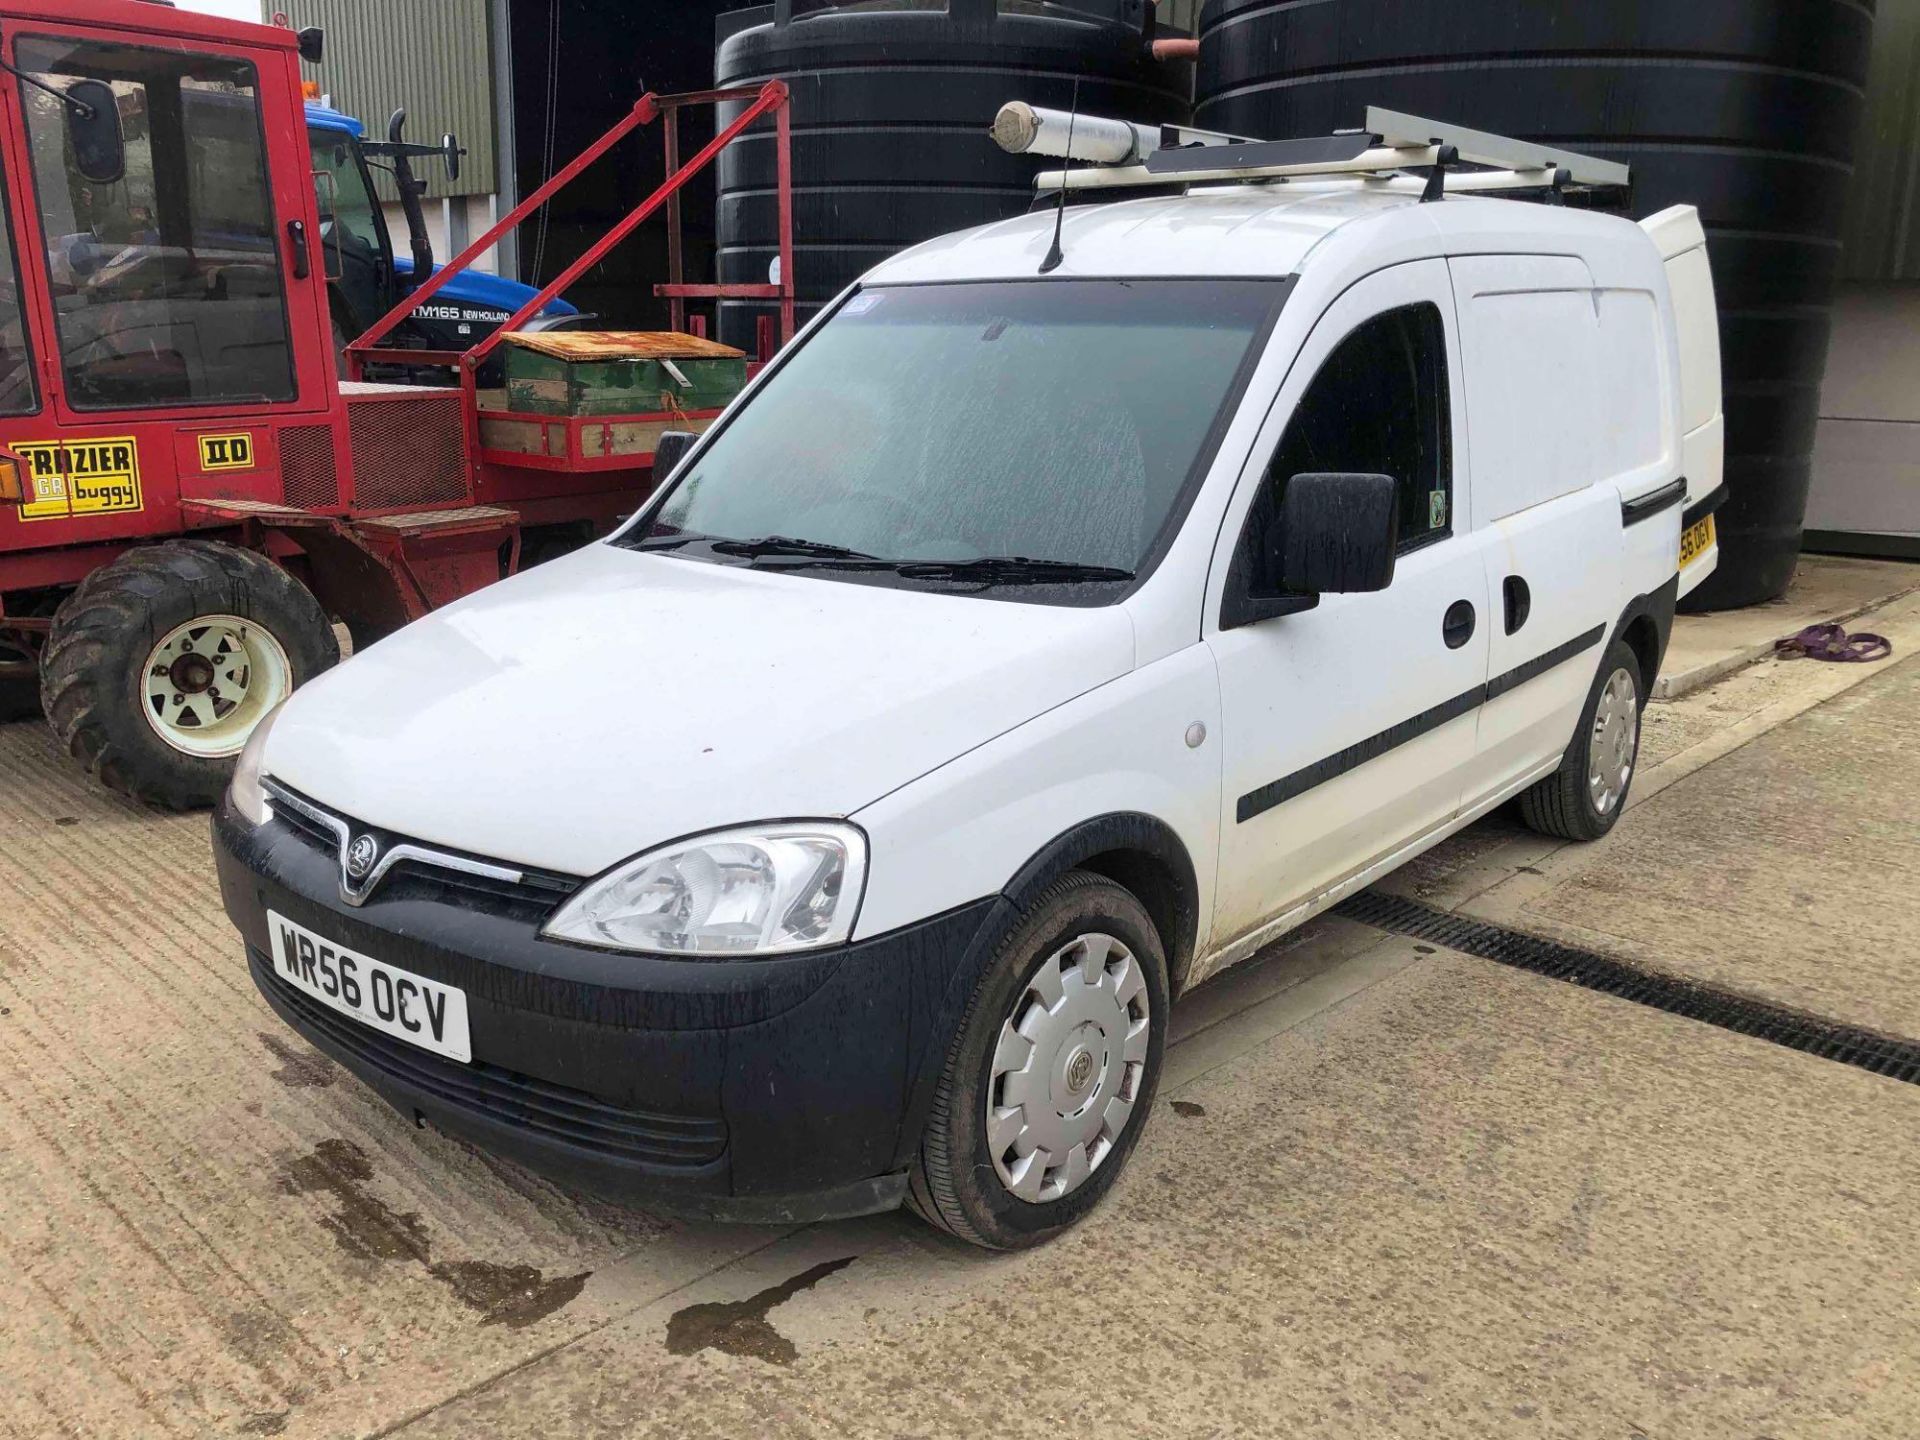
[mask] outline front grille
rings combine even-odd
[[[339,494],[331,427],[325,424],[290,426],[279,433],[280,461],[285,505],[303,509],[327,509],[339,505]]]
[[[387,510],[435,504],[470,502],[460,394],[456,390],[424,391],[419,398],[349,398],[348,411],[354,462],[354,504],[362,510]]]
[[[411,857],[398,860],[366,898],[370,902],[384,897],[451,901],[478,896],[486,897],[488,912],[536,922],[546,919],[581,883],[574,877],[513,864],[508,867],[520,871],[519,881],[483,875]],[[333,829],[295,805],[282,803],[273,806],[273,816],[305,843],[337,863],[340,843]],[[364,825],[330,807],[323,806],[278,781],[269,779],[266,786],[270,799],[279,791],[318,811],[334,817],[354,835],[370,829],[380,836],[384,851],[411,838]],[[434,847],[450,856],[497,864],[505,863]]]
[[[355,1061],[461,1111],[511,1125],[524,1132],[616,1160],[692,1169],[718,1160],[726,1150],[727,1134],[724,1120],[667,1115],[617,1107],[578,1090],[522,1075],[481,1061],[460,1065],[356,1023],[282,981],[263,952],[249,945],[248,958],[256,982],[297,1018],[299,1025]]]

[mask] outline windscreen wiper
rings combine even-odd
[[[765,556],[795,556],[833,560],[874,561],[877,557],[839,545],[781,535],[770,535],[750,540],[725,539],[711,541],[708,548],[717,553],[755,559]]]
[[[1020,556],[986,556],[971,559],[897,562],[893,567],[900,575],[910,578],[932,578],[993,583],[1029,584],[1131,581],[1136,573],[1129,569],[1053,559],[1039,559]]]
[[[622,539],[612,542],[626,548],[639,551],[655,551],[676,549],[695,542],[712,538],[698,532],[678,532],[653,534],[633,539]]]

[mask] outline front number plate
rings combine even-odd
[[[1681,537],[1679,553],[1679,568],[1684,568],[1714,544],[1715,537],[1714,516],[1708,515],[1685,530]]]
[[[465,992],[414,974],[350,950],[270,910],[268,915],[275,972],[284,980],[329,1007],[372,1028],[432,1052],[467,1064],[472,1059]]]

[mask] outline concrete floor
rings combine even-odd
[[[280,1026],[252,993],[213,891],[202,817],[153,817],[80,784],[36,725],[0,726],[0,824],[14,886],[0,918],[0,1354],[0,1434],[352,1436],[1122,1433],[1164,1435],[1881,1436],[1913,1432],[1920,1419],[1920,1089],[1330,918],[1191,995],[1178,1010],[1162,1101],[1122,1186],[1087,1226],[1040,1253],[994,1258],[948,1243],[905,1216],[777,1231],[691,1226],[585,1203],[402,1120]],[[1438,903],[1911,1036],[1920,1029],[1905,979],[1916,967],[1920,659],[1920,595],[1859,622],[1896,640],[1896,660],[1876,668],[1766,662],[1648,713],[1646,763],[1620,830],[1599,846],[1556,846],[1493,818],[1388,882]]]

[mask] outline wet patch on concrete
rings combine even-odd
[[[293,1159],[284,1165],[279,1188],[291,1195],[326,1193],[338,1202],[338,1210],[320,1220],[341,1250],[357,1259],[376,1260],[416,1259],[425,1265],[430,1253],[424,1227],[417,1212],[397,1212],[363,1188],[371,1180],[374,1172],[363,1151],[350,1141],[336,1138],[321,1141],[310,1154]]]
[[[1206,1112],[1203,1106],[1195,1102],[1175,1100],[1170,1102],[1175,1113],[1184,1117],[1193,1118],[1205,1117]]]
[[[276,1358],[293,1349],[298,1343],[298,1336],[292,1326],[272,1308],[262,1304],[231,1312],[219,1325],[228,1348],[264,1372]]]
[[[271,1072],[273,1078],[289,1088],[323,1087],[332,1085],[337,1077],[337,1067],[331,1059],[312,1051],[297,1050],[271,1032],[257,1032],[257,1037],[265,1048],[282,1063],[280,1068]]]
[[[481,1316],[481,1324],[524,1328],[564,1307],[579,1295],[592,1271],[548,1278],[534,1266],[502,1264],[479,1260],[433,1261],[426,1228],[417,1212],[398,1212],[365,1189],[374,1172],[364,1152],[350,1141],[336,1138],[320,1142],[311,1153],[284,1162],[279,1187],[288,1195],[324,1194],[336,1201],[336,1211],[320,1220],[341,1250],[357,1259],[373,1261],[414,1260],[451,1291],[457,1300]]]
[[[763,1290],[741,1301],[701,1303],[685,1307],[669,1318],[665,1343],[670,1354],[687,1355],[712,1348],[733,1355],[760,1359],[778,1365],[792,1365],[798,1353],[792,1341],[779,1333],[767,1319],[769,1311],[851,1263],[856,1257],[851,1256],[821,1263],[780,1284]]]
[[[507,1265],[475,1260],[439,1262],[428,1266],[429,1272],[448,1286],[460,1301],[481,1314],[483,1325],[501,1324],[511,1329],[524,1328],[565,1306],[581,1292],[591,1272],[587,1271],[547,1279],[537,1268],[526,1265]]]

